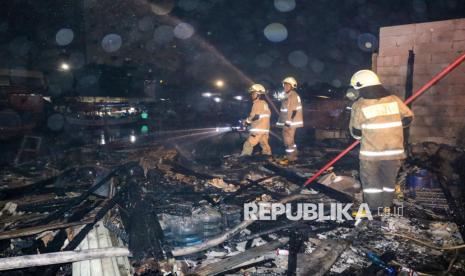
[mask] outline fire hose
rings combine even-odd
[[[222,243],[239,233],[242,230],[246,228],[254,222],[254,220],[244,220],[244,221],[230,230],[220,235],[196,245],[189,246],[180,248],[176,248],[171,252],[173,256],[182,256],[191,254],[202,251]],[[458,66],[465,60],[465,53],[464,53],[452,63],[443,70],[417,91],[405,101],[406,105],[417,98]],[[322,168],[314,175],[305,182],[304,187],[311,183],[346,154],[356,147],[360,141],[356,141],[352,144]],[[279,203],[283,204],[297,200],[306,195],[294,194],[280,200]]]
[[[405,104],[408,104],[414,101],[430,88],[451,72],[453,70],[461,64],[465,59],[465,53],[461,54],[456,60],[451,63],[418,90],[414,94],[404,101]],[[304,187],[308,185],[318,178],[319,176],[332,166],[344,156],[358,145],[361,143],[357,140],[344,150],[340,153],[333,159],[324,166],[304,183]]]

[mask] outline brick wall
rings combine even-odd
[[[413,86],[415,92],[418,89],[465,51],[465,19],[450,20],[388,27],[380,28],[380,45],[377,63],[377,71],[386,87],[404,99],[408,54],[409,50],[413,50],[415,55]],[[413,110],[415,114],[415,120],[410,130],[411,142],[432,141],[456,145],[465,145],[465,64],[462,64],[441,81],[413,103]]]

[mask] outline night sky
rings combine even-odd
[[[81,57],[87,52],[86,63],[108,64],[114,67],[132,67],[130,77],[163,79],[167,89],[185,89],[190,87],[208,89],[216,79],[223,78],[230,89],[244,89],[248,79],[261,82],[271,88],[278,85],[284,76],[293,75],[303,84],[328,83],[336,87],[345,86],[352,72],[370,65],[372,51],[377,52],[379,27],[465,17],[465,1],[459,0],[430,1],[424,0],[388,0],[384,1],[350,0],[193,0],[112,1],[116,20],[103,16],[105,23],[89,26],[88,13],[98,17],[103,7],[96,7],[96,0],[73,1],[67,0],[46,1],[18,0],[14,1],[2,1],[0,12],[0,67],[39,69],[53,76],[57,62],[62,58]],[[64,46],[57,43],[57,32],[65,27],[73,31],[73,40]],[[93,61],[85,45],[89,43],[89,36],[96,36],[94,43],[99,48],[97,54],[99,58]],[[103,40],[107,34],[117,34],[121,39],[121,45],[104,44]],[[138,27],[137,33],[124,34],[133,25]],[[174,32],[174,38],[159,37],[167,33],[162,31]],[[132,56],[139,51],[145,57],[138,60]],[[128,12],[128,5],[135,5],[134,12]],[[159,60],[175,60],[172,65]],[[81,63],[78,70],[87,70]],[[101,57],[107,54],[108,60]]]

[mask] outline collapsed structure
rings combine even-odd
[[[254,161],[244,168],[237,156],[227,157],[221,166],[195,165],[182,157],[176,151],[149,143],[136,148],[113,148],[104,154],[91,148],[80,148],[65,155],[3,172],[2,195],[1,237],[3,257],[28,254],[75,250],[84,254],[85,249],[112,248],[118,253],[113,258],[88,261],[84,255],[72,265],[52,264],[50,257],[38,266],[24,271],[43,274],[66,273],[80,274],[110,269],[119,275],[175,272],[179,275],[209,275],[242,273],[280,275],[291,269],[299,275],[320,275],[331,273],[385,270],[396,264],[403,269],[460,273],[464,268],[463,260],[457,261],[454,245],[463,243],[460,233],[464,233],[463,214],[459,209],[462,198],[455,196],[463,191],[463,186],[458,185],[465,156],[462,150],[431,143],[417,145],[413,149],[413,159],[405,167],[399,181],[402,191],[397,196],[404,199],[403,216],[396,213],[386,213],[373,221],[362,221],[356,228],[353,221],[289,221],[282,218],[275,221],[241,221],[242,207],[245,202],[307,202],[328,204],[336,202],[357,202],[360,185],[356,179],[355,155],[350,155],[327,175],[308,189],[302,190],[300,184],[327,159],[338,152],[332,148],[305,150],[305,157],[294,168],[284,168],[267,161]],[[423,181],[423,189],[407,189],[407,181]],[[382,259],[384,263],[378,264],[367,256],[366,252],[372,252]],[[1,270],[16,268],[5,258]],[[427,177],[420,178],[420,168],[430,170]],[[129,252],[118,251],[120,247],[129,247]],[[126,260],[131,251],[131,264]]]
[[[377,273],[417,275],[421,273],[462,275],[465,269],[463,238],[465,234],[464,171],[465,153],[458,140],[451,145],[438,144],[437,136],[431,141],[423,142],[415,128],[416,143],[411,146],[408,162],[404,165],[396,186],[396,210],[381,210],[374,220],[340,221],[289,221],[281,217],[274,221],[243,220],[243,205],[251,202],[302,203],[317,203],[327,206],[333,203],[355,203],[353,211],[361,201],[357,169],[358,159],[356,153],[350,153],[330,168],[324,164],[339,154],[340,148],[305,146],[298,162],[286,168],[272,161],[251,159],[246,165],[235,155],[222,156],[216,160],[197,160],[169,143],[170,136],[160,137],[154,143],[153,135],[142,138],[135,144],[106,143],[81,147],[43,157],[38,160],[3,169],[1,173],[0,250],[0,275],[14,269],[17,274],[53,275],[57,274],[94,275],[281,275],[373,275]],[[398,71],[389,71],[389,51],[398,51],[401,46],[397,44],[391,49],[384,45],[387,30],[382,30],[378,72],[388,82]],[[302,186],[321,166],[325,168],[317,182]],[[450,49],[444,46],[441,51],[459,51],[454,41]],[[424,25],[417,27],[399,27],[403,29],[425,30]],[[203,152],[199,149],[196,155],[201,156],[214,149],[208,148]],[[439,39],[433,25],[430,38]],[[454,27],[463,26],[463,21],[451,21]],[[412,86],[413,71],[406,70]],[[439,56],[434,53],[427,56],[432,60]],[[420,39],[424,39],[423,32],[418,31]],[[417,64],[407,60],[409,67]]]

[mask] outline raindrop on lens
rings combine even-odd
[[[60,29],[56,34],[56,38],[55,36],[56,42],[57,44],[61,46],[65,46],[69,44],[73,41],[74,37],[74,33],[71,29],[67,28],[62,28],[64,29]]]
[[[190,24],[186,23],[179,23],[174,29],[174,34],[177,38],[182,39],[187,39],[191,37],[194,33],[194,29]]]
[[[166,15],[170,13],[173,9],[175,5],[174,0],[148,0],[149,3],[152,11],[156,14],[159,15]]]
[[[108,34],[102,39],[102,43],[101,44],[104,51],[109,52],[115,52],[120,49],[120,48],[122,45],[122,39],[120,35],[116,34]]]
[[[277,10],[281,12],[288,12],[294,10],[296,6],[295,0],[274,0],[274,5]]]
[[[358,36],[357,41],[358,47],[362,50],[366,52],[370,52],[374,51],[378,44],[377,38],[373,35],[369,33],[365,33]]]
[[[295,67],[300,68],[305,67],[308,63],[308,58],[306,54],[302,51],[298,50],[299,51],[294,51],[289,54],[288,59],[290,63],[291,64]]]
[[[264,30],[264,34],[267,39],[272,42],[279,42],[283,41],[287,38],[288,34],[286,27],[282,24],[278,23],[272,23],[267,26],[266,26]]]

